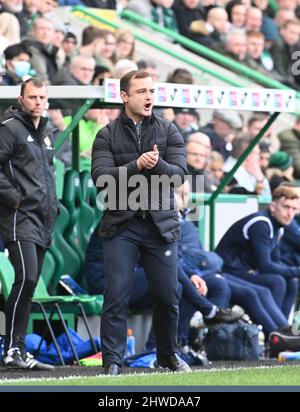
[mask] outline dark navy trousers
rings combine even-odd
[[[122,365],[126,345],[128,304],[133,282],[133,274],[139,257],[148,279],[149,290],[153,303],[153,327],[157,344],[157,352],[162,355],[173,355],[177,350],[178,306],[179,297],[178,288],[177,261],[177,242],[168,243],[161,236],[151,217],[146,218],[134,217],[129,223],[126,229],[112,239],[104,239],[103,245],[105,278],[104,302],[101,321],[101,341],[104,366],[114,363]]]
[[[182,286],[182,298],[180,301],[179,324],[179,341],[182,346],[188,344],[189,328],[190,321],[196,310],[199,311],[205,316],[209,315],[214,305],[215,305],[221,308],[228,308],[231,295],[230,289],[224,277],[218,274],[211,274],[202,276],[206,283],[208,288],[208,293],[206,297],[199,294],[189,277],[184,271],[179,269],[179,280]]]
[[[224,275],[231,291],[231,304],[236,304],[242,306],[253,322],[263,326],[264,333],[267,335],[283,326],[287,326],[288,322],[287,318],[277,304],[269,288],[268,287],[252,283],[230,274],[224,273]]]
[[[295,304],[298,291],[298,278],[287,278],[278,274],[265,274],[257,273],[253,274],[245,273],[240,273],[236,275],[236,276],[254,284],[264,286],[268,288],[271,292],[276,303],[283,313],[286,318],[289,318],[292,309]]]

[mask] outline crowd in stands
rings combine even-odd
[[[0,0],[0,59],[2,66],[0,77],[0,85],[18,85],[29,76],[36,76],[51,85],[97,85],[106,77],[119,78],[128,71],[140,68],[148,71],[154,80],[190,84],[195,83],[193,74],[184,68],[177,68],[164,79],[159,76],[159,70],[154,61],[137,61],[134,36],[128,29],[110,31],[88,26],[80,33],[54,13],[58,6],[75,5],[119,10],[125,8],[211,48],[273,78],[299,89],[298,78],[287,65],[292,63],[291,54],[300,44],[299,8],[295,0],[280,0],[277,12],[269,7],[267,0],[234,0],[219,2],[209,0],[77,1],[65,1],[49,0],[45,2],[30,0]],[[188,159],[190,171],[194,175],[205,174],[205,191],[212,192],[223,174],[228,172],[252,139],[257,134],[268,119],[269,113],[253,113],[248,119],[233,111],[214,111],[210,122],[203,124],[197,109],[163,109],[156,112],[177,125],[189,147]],[[292,129],[281,131],[277,136],[271,127],[261,141],[260,148],[255,149],[239,170],[225,191],[236,193],[268,194],[280,181],[298,178],[300,149],[298,136],[299,118]],[[82,169],[89,169],[91,145],[96,132],[117,116],[117,110],[105,109],[94,109],[89,111],[80,123]],[[50,110],[49,115],[54,127],[61,131],[71,122],[70,111]],[[283,166],[275,167],[273,154],[282,149],[290,156]],[[212,168],[216,156],[221,175],[216,177]],[[189,136],[200,131],[197,142],[188,142]],[[62,159],[69,168],[70,156],[62,155]]]
[[[67,5],[81,5],[90,7],[120,10],[124,8],[139,14],[143,17],[181,34],[200,44],[211,48],[262,73],[299,90],[299,74],[292,72],[291,67],[294,63],[293,52],[298,50],[300,33],[299,14],[299,7],[296,0],[279,0],[276,13],[269,5],[267,0],[224,0],[220,2],[215,0],[106,0],[73,0],[69,1],[49,0],[45,2],[30,0],[2,0],[0,4],[0,54],[9,45],[25,42],[32,54],[30,57],[32,68],[39,74],[52,84],[52,76],[63,66],[68,63],[73,46],[79,46],[78,52],[83,55],[96,58],[96,65],[101,61],[106,63],[111,69],[118,59],[125,58],[134,59],[134,37],[128,33],[115,34],[94,28],[79,39],[68,34],[74,30],[54,14],[55,7]],[[50,64],[47,71],[42,67],[45,61]],[[37,57],[43,57],[42,62],[38,64]]]
[[[0,0],[0,85],[18,85],[31,76],[36,76],[50,85],[98,85],[107,77],[120,78],[127,72],[138,68],[147,71],[155,81],[194,84],[193,74],[184,68],[177,68],[164,79],[160,77],[159,68],[153,60],[137,60],[134,35],[124,28],[113,32],[88,25],[81,34],[53,13],[58,6],[82,5],[90,7],[116,9],[126,8],[171,30],[183,35],[290,87],[300,91],[300,76],[292,72],[293,54],[300,46],[300,6],[296,0],[278,0],[278,11],[269,7],[267,0],[173,0],[130,0],[126,1],[102,0]],[[201,310],[207,320],[215,317],[220,309],[226,322],[223,310],[234,304],[242,305],[253,321],[263,325],[266,336],[275,331],[288,327],[288,319],[295,303],[297,280],[284,278],[274,292],[269,283],[255,284],[250,277],[236,277],[229,266],[222,275],[222,258],[215,253],[213,263],[219,262],[217,267],[202,269],[199,263],[191,267],[187,255],[193,243],[197,256],[205,255],[210,263],[208,252],[204,252],[193,224],[189,224],[186,212],[180,214],[183,237],[179,250],[182,302],[180,333],[181,345],[187,345],[187,325],[195,310]],[[193,176],[189,190],[196,191],[196,176],[204,176],[204,191],[210,193],[214,191],[224,176],[229,172],[269,118],[269,113],[254,112],[247,118],[235,111],[214,110],[210,121],[204,124],[198,110],[192,108],[156,109],[155,113],[175,123],[185,141],[189,175]],[[279,185],[291,183],[300,178],[300,115],[293,126],[276,134],[273,128],[269,129],[238,170],[224,191],[228,193],[270,195]],[[89,109],[79,124],[81,163],[81,169],[90,170],[92,144],[97,132],[119,115],[119,109]],[[289,268],[300,266],[300,220],[298,214],[287,227],[280,244],[282,261]],[[100,241],[95,230],[88,248],[86,270],[90,293],[102,293],[104,287],[100,248],[95,250]],[[131,303],[133,308],[143,309],[149,306],[146,283],[142,268],[137,265],[134,288],[139,293],[132,296]],[[49,117],[56,132],[64,130],[71,122],[70,110],[49,109]],[[68,141],[59,156],[67,167],[71,167],[71,147]],[[217,251],[224,260],[228,259],[221,245]],[[277,224],[266,211],[262,216],[268,218],[278,230]]]

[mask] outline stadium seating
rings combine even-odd
[[[41,311],[60,359],[61,363],[64,364],[60,351],[58,347],[53,329],[51,325],[51,321],[55,312],[57,313],[64,331],[65,332],[77,363],[79,364],[79,359],[68,332],[61,306],[63,306],[65,311],[70,311],[74,314],[76,313],[81,315],[85,325],[88,334],[92,342],[95,353],[100,349],[96,347],[89,326],[85,311],[83,307],[83,303],[87,303],[96,302],[96,297],[88,295],[53,295],[55,296],[49,295],[45,282],[42,276],[39,279],[33,298],[33,310],[37,309]],[[4,299],[7,300],[14,281],[14,269],[10,262],[4,253],[0,253],[0,278]]]
[[[65,238],[64,235],[69,224],[70,218],[69,213],[65,206],[61,202],[59,206],[60,210],[60,213],[57,218],[52,234],[52,242],[50,250],[55,259],[56,263],[56,270],[54,275],[50,283],[52,289],[55,290],[58,283],[62,274],[68,274],[75,279],[79,275],[81,268],[82,262],[78,253],[77,248],[75,251],[73,247]]]
[[[43,279],[47,287],[48,288],[55,274],[56,268],[56,263],[54,258],[50,251],[47,251],[45,255],[45,256],[41,272],[41,276]]]
[[[94,184],[90,174],[88,171],[82,171],[80,174],[80,182],[83,200],[93,209],[94,213],[94,224],[93,224],[91,232],[92,232],[102,216],[102,211],[97,205],[97,190]]]
[[[82,195],[79,174],[74,170],[69,170],[65,175],[63,196],[62,198],[62,202],[67,209],[70,217],[65,233],[65,238],[77,253],[82,263],[83,263],[85,256],[85,252],[94,223],[95,216],[94,211],[90,205],[84,201]]]

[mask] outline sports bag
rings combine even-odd
[[[207,356],[209,360],[258,360],[260,352],[259,341],[259,331],[257,325],[247,323],[241,320],[231,324],[220,324],[211,326],[208,331],[204,339],[204,344]]]

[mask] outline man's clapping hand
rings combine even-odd
[[[156,143],[153,147],[153,151],[146,152],[141,155],[137,160],[137,165],[139,169],[139,170],[146,169],[151,169],[155,167],[158,161],[159,156],[159,152]]]

